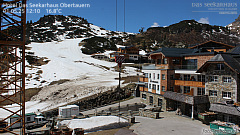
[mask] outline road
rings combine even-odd
[[[192,120],[188,117],[186,117],[175,115],[175,112],[160,112],[160,119],[155,119],[137,116],[135,117],[137,123],[130,127],[130,129],[133,129],[135,134],[142,135],[211,135],[211,133],[206,132],[210,131],[209,126],[202,124],[200,121],[196,120]],[[137,103],[141,103],[140,98],[134,98],[123,102],[121,102],[121,105],[124,105]],[[106,106],[97,109],[97,111],[106,110],[107,110],[111,107],[118,107],[118,103]],[[95,109],[94,109],[82,112],[85,115],[94,113]]]
[[[159,119],[155,119],[137,116],[135,117],[137,123],[130,127],[130,129],[133,129],[135,134],[142,135],[211,135],[205,132],[210,131],[209,128],[209,126],[202,124],[200,121],[196,120],[192,120],[189,118],[188,118],[181,116],[175,115],[175,112],[161,112],[160,115],[161,118]]]

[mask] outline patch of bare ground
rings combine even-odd
[[[41,91],[41,88],[29,88],[31,89],[26,89],[25,92],[25,101],[30,101],[30,100],[33,96],[38,94],[39,91]],[[17,96],[12,96],[10,99],[14,101],[20,101],[20,95],[18,94],[15,95]],[[0,106],[5,105],[10,105],[14,103],[8,100],[6,101],[5,101],[1,104],[0,105]],[[2,97],[0,97],[0,100],[2,101],[5,99]]]
[[[146,66],[150,64],[146,63],[135,63],[131,64],[123,63],[122,66],[125,67],[125,66],[132,67],[139,69],[142,69],[142,66]]]
[[[121,77],[121,80],[124,80],[123,84],[135,82],[138,82],[139,78],[139,76],[128,76],[126,77]],[[117,80],[120,78],[115,78]]]
[[[59,84],[57,85],[64,83],[71,80],[67,79],[62,79],[57,81],[53,81],[48,85],[50,85]]]
[[[50,60],[49,61],[47,57],[43,57],[33,56],[35,54],[31,52],[28,52],[27,56],[26,54],[26,59],[29,64],[32,65],[36,66],[40,66],[48,64],[48,63]]]
[[[142,63],[140,66],[140,67],[136,64],[122,64],[121,69],[121,73],[125,73],[127,71],[124,70],[126,66],[127,67],[132,67],[136,68],[135,71],[137,72],[141,72],[142,65],[141,67]],[[119,72],[119,68],[118,65],[113,67],[114,69],[114,71]]]
[[[26,51],[27,50],[31,50],[32,47],[25,46]]]
[[[92,63],[86,62],[87,61],[82,61],[78,60],[80,61],[74,61],[75,63],[79,62],[88,64],[89,65],[95,66],[101,68],[105,70],[110,70],[110,68],[105,66]]]

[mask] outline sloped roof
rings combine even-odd
[[[193,96],[191,96],[179,93],[168,91],[166,91],[163,96],[163,97],[177,101],[187,103],[192,105],[194,103]]]
[[[230,45],[222,43],[215,41],[211,40],[197,45],[190,46],[188,47],[192,49],[195,48],[202,48],[199,46],[203,46],[201,47],[206,46],[208,47],[209,45],[208,44],[212,45],[216,47],[223,46],[225,46],[229,48],[234,48],[235,46]]]
[[[177,101],[182,102],[193,105],[200,104],[209,103],[209,100],[207,95],[205,96],[206,95],[202,96],[193,96],[187,95],[180,93],[170,91],[166,91],[163,96],[163,97]]]
[[[132,45],[130,46],[118,47],[123,50],[134,47],[135,48],[137,48],[139,50],[136,46]]]
[[[240,45],[238,46],[237,46],[234,48],[228,51],[228,53],[236,54],[240,54]]]
[[[232,106],[229,106],[221,104],[210,104],[210,109],[209,110],[211,111],[223,113],[228,114],[239,116],[240,116],[240,111],[238,111],[236,107]]]
[[[224,59],[222,55],[220,54],[215,55],[213,58],[212,58],[208,61],[219,62],[224,62]]]
[[[164,55],[166,56],[164,57],[182,57],[183,54],[187,54],[192,53],[197,50],[192,49],[182,48],[167,48],[163,47],[159,49],[148,54],[152,55],[156,54],[161,53]]]
[[[221,53],[223,54],[218,54],[209,60],[201,67],[199,69],[197,72],[197,73],[201,72],[205,69],[212,63],[223,63],[228,66],[234,71],[238,73],[240,73],[240,55],[236,55],[227,53]]]
[[[194,53],[184,54],[181,56],[198,56],[209,55],[207,56],[212,55],[216,55],[216,52],[192,52]],[[195,49],[194,48],[194,50],[195,50]]]

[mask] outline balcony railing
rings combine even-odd
[[[154,89],[152,89],[152,93],[156,93],[156,90]]]
[[[155,64],[148,64],[150,65],[142,66],[142,69],[156,69],[156,68]]]
[[[139,90],[143,92],[146,91],[148,91],[148,88],[144,87],[139,87]]]
[[[176,65],[175,64],[174,69],[184,69],[193,70],[197,70],[197,65]]]
[[[175,85],[182,86],[186,86],[199,87],[205,87],[205,82],[193,81],[178,80],[177,80],[175,80]]]

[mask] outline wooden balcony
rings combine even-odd
[[[182,86],[188,86],[197,87],[201,87],[205,88],[205,82],[193,81],[189,81],[179,80],[175,80],[175,85]]]
[[[152,93],[156,93],[156,90],[154,89],[152,89]]]
[[[139,90],[143,92],[145,91],[148,91],[148,88],[144,87],[141,87],[140,85]]]
[[[148,78],[142,77],[140,78],[140,82],[148,82]]]

